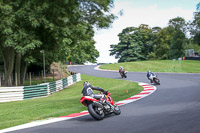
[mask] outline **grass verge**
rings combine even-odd
[[[103,69],[114,70],[119,70],[119,67],[122,66],[128,71],[139,72],[147,72],[147,70],[151,70],[153,72],[165,72],[182,73],[200,73],[200,61],[184,60],[158,60],[154,61],[143,61],[129,62],[119,63],[103,65],[99,68]]]
[[[4,103],[0,103],[0,129],[2,129],[22,124],[37,120],[39,120],[52,117],[57,117],[79,112],[88,109],[80,103],[80,98],[82,97],[81,93],[82,89],[82,85],[83,81],[88,81],[94,86],[96,86],[101,87],[110,92],[113,99],[115,101],[123,100],[140,92],[143,88],[136,83],[128,81],[113,79],[103,78],[84,75],[82,75],[82,81],[75,84],[68,88],[67,88],[48,97],[39,98],[35,99],[20,101]],[[128,93],[126,93],[127,88],[128,89]]]

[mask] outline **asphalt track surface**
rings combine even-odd
[[[161,85],[157,86],[157,90],[153,94],[135,102],[127,104],[121,107],[122,115],[112,115],[107,117],[101,121],[96,121],[89,115],[84,116],[72,119],[49,124],[39,126],[20,130],[11,132],[14,133],[200,133],[200,74],[185,74],[163,73],[156,73],[161,80]],[[108,78],[121,79],[118,72],[114,72],[93,70],[95,66],[74,66],[69,68],[71,71],[78,72],[89,75]],[[146,73],[134,72],[128,72],[128,78],[124,80],[145,82],[149,82],[146,77]]]

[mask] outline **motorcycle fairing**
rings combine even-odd
[[[85,104],[85,101],[97,101],[95,102],[100,101],[90,96],[83,96],[80,101],[84,106],[88,106]]]

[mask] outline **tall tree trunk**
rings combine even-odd
[[[17,81],[17,84],[20,85],[21,83],[20,84],[21,79],[20,81],[20,76],[21,72],[20,74],[21,69],[20,71],[21,65],[21,53],[17,53],[16,57],[15,66],[15,72],[17,75],[17,77],[14,77],[18,79],[16,80],[15,78],[15,81]]]
[[[21,69],[20,82],[23,86],[24,84],[25,78],[27,70],[27,66],[28,66],[26,62],[22,62]]]
[[[6,86],[12,86],[12,77],[14,65],[15,53],[15,51],[13,47],[6,47],[8,48],[3,49],[5,50],[1,49],[4,63],[5,76],[5,80]]]

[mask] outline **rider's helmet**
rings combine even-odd
[[[120,65],[120,69],[123,69],[122,65],[121,67]]]
[[[148,70],[147,73],[150,73],[152,71]]]
[[[83,84],[83,87],[89,86],[91,84],[87,81],[86,80]]]

